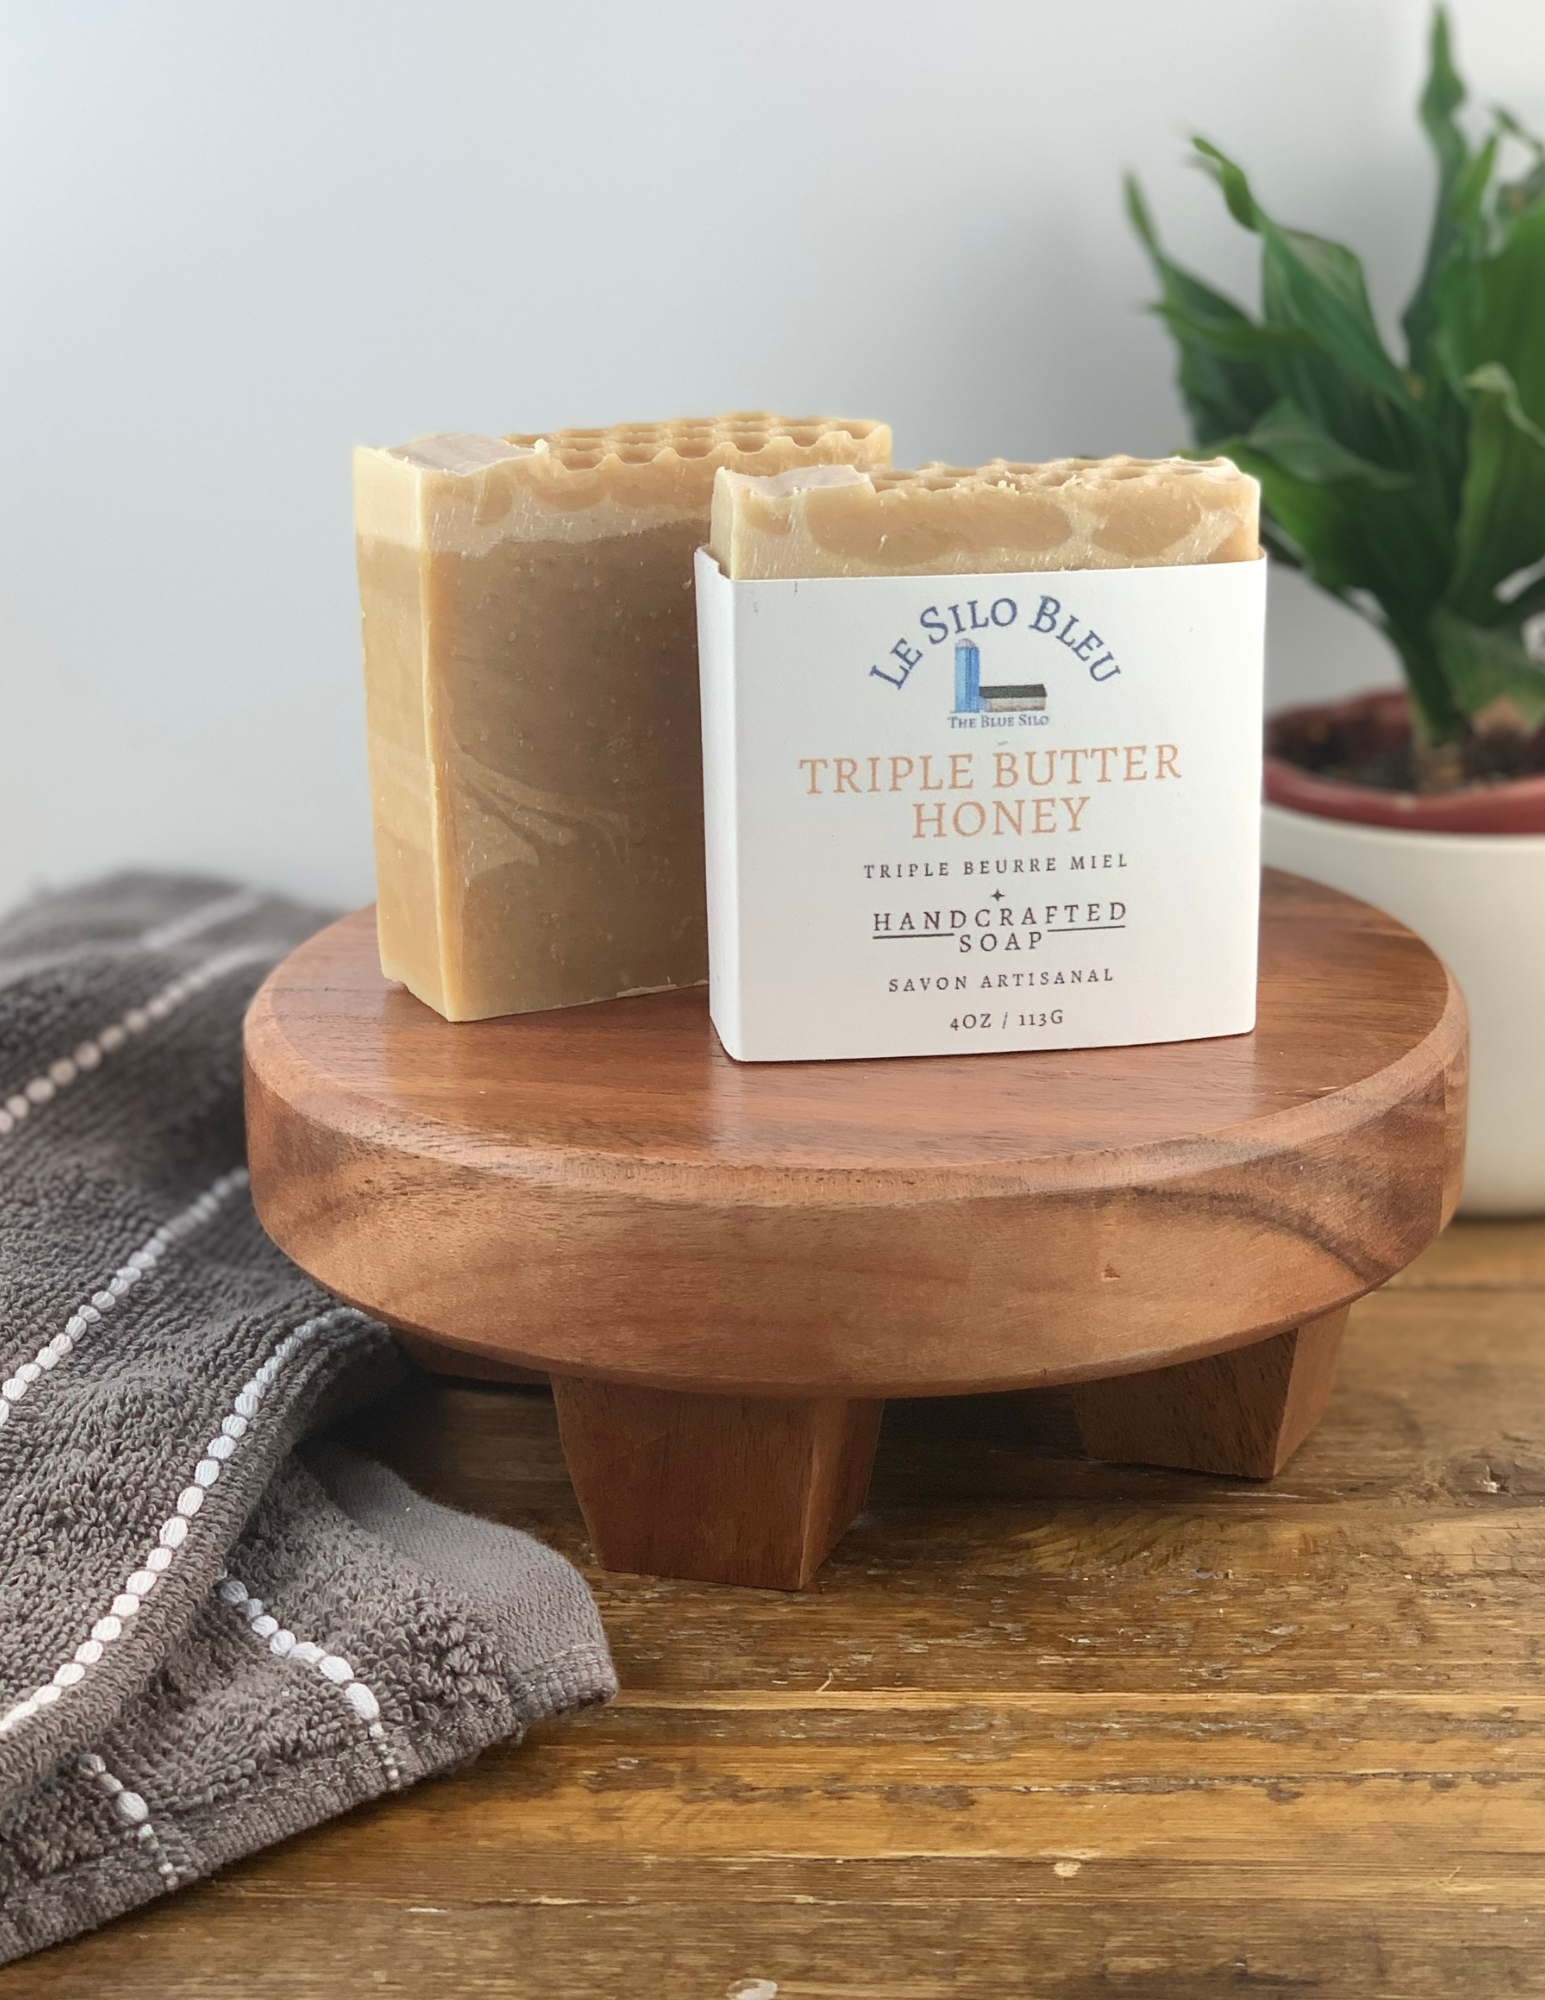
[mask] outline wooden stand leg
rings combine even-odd
[[[1279,1471],[1323,1414],[1328,1399],[1347,1315],[1344,1308],[1297,1328],[1224,1354],[1151,1372],[1075,1386],[1075,1411],[1086,1449],[1093,1457],[1265,1479]]]
[[[596,1555],[606,1568],[698,1580],[794,1590],[803,1587],[861,1507],[868,1486],[883,1404],[836,1399],[810,1400],[710,1396],[628,1388],[555,1375],[553,1387],[565,1457]]]

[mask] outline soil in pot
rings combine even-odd
[[[1399,689],[1361,695],[1341,703],[1288,709],[1268,720],[1266,741],[1265,794],[1270,803],[1319,816],[1368,824],[1433,831],[1517,834],[1545,832],[1545,727],[1528,736],[1500,728],[1479,733],[1454,752],[1454,771],[1463,781],[1458,790],[1418,792],[1407,696]]]

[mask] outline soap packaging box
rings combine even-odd
[[[702,710],[711,1020],[728,1054],[742,1061],[854,1059],[1148,1044],[1248,1033],[1255,1022],[1266,561],[1023,573],[730,580],[705,548],[695,556]]]

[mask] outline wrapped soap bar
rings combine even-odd
[[[900,471],[829,465],[758,478],[727,469],[716,477],[709,546],[698,555],[712,1018],[727,1051],[741,1060],[798,1060],[1102,1046],[1244,1033],[1254,1026],[1265,567],[1258,544],[1258,486],[1229,461],[1118,459]]]
[[[721,468],[765,474],[820,464],[880,468],[889,461],[889,430],[872,422],[749,415],[500,438],[449,434],[355,455],[355,500],[382,969],[452,1021],[554,1007],[697,983],[707,976],[697,658],[691,589],[693,553],[708,534],[714,475]]]

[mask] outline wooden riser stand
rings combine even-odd
[[[380,977],[370,912],[344,920],[293,953],[256,996],[247,1024],[249,1147],[255,1201],[274,1240],[322,1283],[397,1327],[429,1366],[505,1380],[550,1378],[568,1465],[599,1559],[610,1568],[790,1590],[804,1586],[863,1503],[885,1399],[1069,1383],[1086,1446],[1093,1456],[1265,1480],[1277,1472],[1324,1411],[1349,1302],[1407,1265],[1447,1221],[1459,1193],[1467,1033],[1462,999],[1427,947],[1388,917],[1326,889],[1269,873],[1264,884],[1259,1024],[1253,1035],[1159,1047],[879,1062],[735,1065],[716,1043],[701,990],[452,1027]]]

